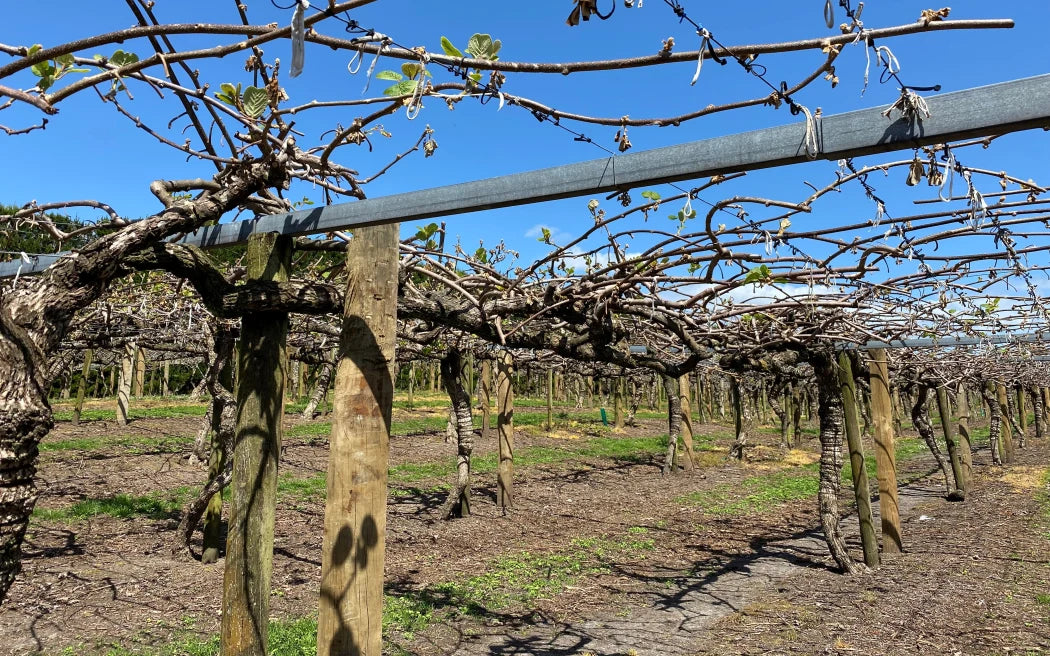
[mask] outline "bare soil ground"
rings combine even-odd
[[[441,475],[393,483],[388,511],[387,576],[390,596],[427,600],[430,621],[414,630],[391,630],[389,651],[401,654],[667,655],[674,654],[1050,654],[1050,509],[1046,500],[1047,440],[1031,441],[1009,468],[992,468],[978,451],[978,488],[965,503],[946,503],[926,453],[905,461],[901,508],[907,553],[886,560],[877,572],[851,578],[834,572],[818,529],[814,496],[768,502],[754,491],[754,480],[802,471],[815,457],[812,443],[783,456],[768,432],[744,464],[727,460],[728,428],[705,425],[701,468],[662,478],[657,454],[629,458],[579,453],[593,426],[564,420],[551,436],[528,426],[517,434],[517,450],[576,451],[570,459],[547,458],[517,470],[515,512],[504,517],[496,507],[493,475],[476,477],[471,518],[440,522],[434,512],[445,496]],[[170,549],[178,516],[158,514],[122,519],[101,515],[72,520],[34,519],[27,539],[23,572],[0,610],[0,654],[104,654],[114,644],[129,648],[119,653],[160,653],[178,637],[213,634],[218,626],[223,561],[209,566]],[[156,494],[202,483],[205,471],[189,461],[186,439],[196,433],[199,418],[139,419],[126,428],[107,422],[61,423],[46,442],[106,437],[114,446],[44,451],[40,466],[41,509],[62,509],[86,498]],[[324,505],[317,495],[286,493],[278,506],[272,604],[274,618],[299,618],[316,613]],[[548,570],[486,590],[534,586],[536,594],[509,590],[508,601],[477,604],[434,592],[468,589],[470,580],[522,560],[522,553],[540,557]],[[327,460],[325,438],[306,435],[285,440],[281,477],[308,480],[324,472]],[[391,464],[452,462],[454,449],[439,432],[393,437]],[[664,422],[652,418],[611,437],[630,439],[666,433]],[[495,451],[494,438],[485,437],[474,452],[482,457]],[[401,419],[443,412],[434,408],[396,414]],[[289,415],[288,428],[302,423]]]

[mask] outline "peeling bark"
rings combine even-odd
[[[451,519],[455,517],[465,517],[470,515],[470,488],[471,458],[475,437],[472,419],[470,397],[463,383],[463,356],[457,349],[450,349],[441,362],[441,377],[450,398],[454,415],[457,441],[457,459],[456,478],[448,497],[440,509],[439,516],[445,519]]]
[[[914,403],[911,408],[911,415],[913,424],[933,455],[942,473],[946,488],[946,495],[951,496],[957,491],[954,482],[954,478],[947,461],[939,447],[929,413],[928,404],[930,387],[920,383],[917,387]]]
[[[818,501],[820,520],[831,555],[839,567],[848,574],[856,574],[864,571],[865,567],[855,562],[849,554],[839,528],[839,516],[838,493],[841,483],[843,428],[843,410],[839,396],[838,377],[834,362],[829,355],[821,354],[814,358],[813,364],[816,375],[818,398],[818,412],[821,448]]]

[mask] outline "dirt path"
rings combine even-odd
[[[937,544],[921,543],[921,535],[913,535],[913,529],[925,524],[950,532],[950,526],[974,521],[967,508],[996,513],[996,506],[987,504],[1017,491],[1001,478],[981,484],[968,505],[945,502],[939,472],[900,488],[900,509],[906,544],[915,540],[914,555],[887,559],[880,572],[850,578],[829,572],[826,545],[818,528],[784,539],[751,541],[751,551],[682,578],[678,588],[664,592],[646,591],[634,597],[632,612],[568,622],[548,621],[534,624],[509,635],[502,626],[489,633],[467,636],[447,653],[465,656],[485,655],[552,656],[589,653],[598,656],[668,656],[740,653],[817,653],[821,641],[821,653],[948,653],[966,654],[1010,652],[985,652],[981,645],[957,639],[966,651],[936,651],[933,640],[902,645],[899,652],[893,646],[873,644],[859,651],[850,641],[836,640],[835,635],[848,633],[842,624],[828,623],[824,640],[819,635],[795,645],[747,644],[754,634],[744,630],[732,630],[735,640],[727,641],[722,630],[726,624],[755,625],[754,616],[797,606],[811,624],[813,613],[790,600],[792,593],[809,593],[806,606],[819,612],[822,594],[815,580],[824,582],[828,593],[844,583],[877,590],[896,585],[898,593],[911,579],[902,567],[916,568],[912,575],[922,576],[927,567],[922,558],[937,555]],[[1027,654],[1043,654],[1050,646],[1050,611],[1044,604],[1036,625],[1024,621],[1032,630],[1005,636],[1007,645],[1025,645]],[[1006,469],[1006,481],[1012,476],[1031,474],[1033,462],[1046,462],[1046,445],[1026,452],[1016,466]],[[985,547],[972,540],[969,549],[961,545],[956,552],[943,554],[955,561],[955,572],[964,579],[967,566]],[[1010,512],[1008,526],[1000,526],[1003,536],[1026,535],[1033,511],[1022,506],[1017,513]],[[1050,564],[1050,538],[1028,544],[1030,559]],[[946,581],[947,607],[971,601],[951,596],[959,581]],[[855,514],[842,523],[846,536],[858,535]],[[1042,568],[1042,592],[1050,592],[1046,579],[1050,572]],[[874,593],[857,591],[857,599],[874,599]],[[856,635],[864,635],[868,627],[856,627]],[[853,539],[855,556],[860,545]],[[831,619],[843,619],[836,612]],[[750,626],[757,634],[762,628]]]

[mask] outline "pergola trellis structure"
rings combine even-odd
[[[244,244],[252,234],[276,233],[287,236],[301,236],[535,203],[611,191],[622,191],[642,186],[794,164],[818,159],[835,160],[875,153],[897,151],[970,138],[1005,134],[1022,130],[1050,127],[1050,74],[927,97],[930,117],[904,116],[890,121],[881,107],[816,118],[811,126],[798,123],[714,138],[640,152],[458,184],[205,227],[182,239],[180,243],[207,248]],[[42,272],[63,254],[38,254],[0,264],[0,279]],[[815,151],[807,152],[807,129],[815,130]]]
[[[334,651],[351,646],[341,621],[354,608],[373,608],[382,604],[382,544],[386,498],[386,452],[391,412],[393,347],[396,327],[399,222],[604,192],[622,192],[639,186],[786,165],[816,159],[839,159],[1050,126],[1050,74],[932,97],[925,100],[931,116],[888,118],[881,108],[815,118],[811,121],[632,154],[467,183],[203,228],[182,242],[208,248],[249,242],[249,275],[257,281],[278,282],[287,275],[291,236],[354,229],[348,265],[349,283],[343,325],[337,389],[351,390],[338,400],[331,442],[331,462],[358,459],[328,478],[329,504],[352,509],[326,525],[319,640],[329,641]],[[278,415],[282,351],[287,326],[279,317],[251,315],[252,336],[261,346],[257,360],[242,364],[254,380],[238,392],[238,405],[255,407],[257,415]],[[0,264],[0,278],[40,273],[65,254],[41,256]],[[276,463],[275,439],[254,444]],[[882,407],[888,407],[888,381],[884,369],[880,376],[887,394],[879,396]],[[229,627],[224,613],[224,634],[251,633],[244,627]],[[259,579],[253,592],[266,598],[268,580]],[[246,424],[245,432],[264,434],[271,428]],[[234,462],[251,464],[251,457],[238,452]],[[880,449],[892,453],[892,443],[880,442]],[[379,635],[379,627],[371,626],[366,634]],[[228,558],[227,571],[238,567]],[[378,613],[366,621],[379,623]]]

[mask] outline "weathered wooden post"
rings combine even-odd
[[[554,429],[554,369],[547,369],[547,433]]]
[[[879,566],[878,540],[874,527],[868,479],[857,411],[857,398],[855,381],[849,355],[841,351],[838,356],[838,373],[844,417],[844,424],[849,452],[852,479],[856,502],[865,564],[872,568]]]
[[[1009,408],[1009,404],[1006,387],[1002,382],[995,385],[996,393],[996,399],[998,402],[1000,412],[1003,418],[1001,422],[1002,427],[1003,463],[1008,464],[1014,461],[1015,446],[1010,419],[1011,415]]]
[[[1027,433],[1027,411],[1024,390],[1023,386],[1018,384],[1015,389],[1015,394],[1018,418],[1018,427],[1019,431],[1018,442],[1018,447],[1025,448]]]
[[[614,419],[613,430],[622,430],[625,422],[625,396],[624,392],[625,386],[625,380],[621,375],[612,379],[613,389]]]
[[[871,392],[871,409],[875,432],[874,438],[875,444],[877,473],[879,486],[879,504],[883,539],[882,544],[884,553],[900,553],[903,549],[895,466],[895,455],[893,423],[893,411],[890,389],[887,354],[885,349],[871,349],[869,353],[869,376]]]
[[[414,407],[414,397],[415,375],[415,362],[411,361],[408,366],[407,385],[407,407],[411,408]]]
[[[236,395],[237,406],[231,487],[231,505],[224,574],[221,631],[221,652],[223,656],[265,656],[267,648],[278,460],[280,450],[288,323],[288,314],[281,312],[262,312],[243,316],[237,356],[238,380]],[[247,273],[251,279],[280,282],[288,280],[292,250],[292,238],[266,233],[249,237],[247,256]]]
[[[683,374],[679,380],[680,409],[681,417],[681,433],[683,442],[685,458],[683,464],[684,469],[689,470],[693,469],[697,466],[693,438],[693,423],[691,414],[690,395],[690,374]]]
[[[117,390],[117,412],[116,417],[119,425],[127,425],[129,421],[130,400],[132,384],[134,373],[134,356],[136,348],[133,344],[127,343],[125,347],[124,355],[121,360]]]
[[[146,364],[145,350],[141,347],[138,347],[135,352],[135,370],[132,395],[137,398],[144,396]]]
[[[498,356],[497,369],[497,396],[498,412],[497,417],[498,451],[499,462],[497,484],[497,504],[505,515],[513,507],[513,478],[514,432],[513,422],[514,410],[514,398],[512,381],[513,365],[513,357],[509,351],[503,349]]]
[[[93,349],[85,349],[84,362],[78,386],[74,409],[73,420],[74,426],[79,424],[83,407],[86,392],[87,380],[90,375],[93,356]]]
[[[969,424],[971,409],[965,382],[960,382],[956,398],[958,417],[958,432],[960,440],[960,456],[962,473],[967,486],[965,490],[969,491],[973,480],[972,445]]]
[[[482,414],[482,436],[487,437],[491,427],[491,408],[492,386],[492,377],[491,360],[487,357],[482,360],[480,372],[479,396]]]
[[[347,251],[348,283],[337,364],[335,400],[328,470],[317,643],[317,656],[381,656],[382,642],[383,577],[385,560],[387,481],[395,356],[398,253],[398,224],[355,229]]]

